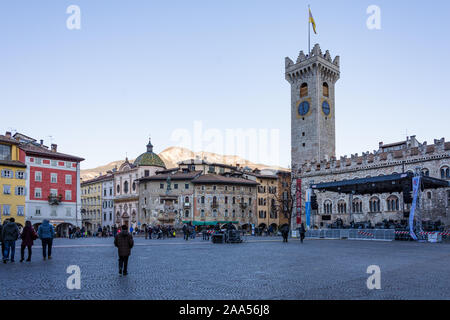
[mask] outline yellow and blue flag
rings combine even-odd
[[[310,8],[309,10],[309,22],[312,24],[314,33],[317,34],[316,30],[316,26],[315,21],[313,17]]]

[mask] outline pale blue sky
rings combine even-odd
[[[284,58],[288,56],[295,60],[300,50],[307,50],[307,6],[310,2],[319,33],[312,37],[312,43],[320,43],[323,50],[329,49],[332,56],[341,55],[341,77],[336,88],[336,120],[337,156],[376,149],[379,141],[394,142],[405,138],[406,132],[430,143],[435,138],[450,138],[450,104],[448,99],[450,66],[450,40],[449,1],[349,1],[316,0],[304,1],[223,0],[161,1],[66,0],[41,1],[2,0],[0,4],[0,79],[1,133],[11,128],[48,142],[51,135],[59,150],[86,158],[81,168],[89,168],[128,156],[134,158],[144,151],[150,133],[157,153],[174,144],[170,136],[178,127],[192,130],[194,121],[201,120],[205,129],[255,128],[280,130],[280,164],[288,167],[290,160],[290,88],[284,77]],[[81,30],[67,30],[66,25],[66,7],[76,3],[81,9]],[[373,3],[381,8],[381,30],[368,31],[366,8]]]

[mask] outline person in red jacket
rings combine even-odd
[[[25,248],[28,248],[28,257],[26,261],[29,262],[31,261],[32,252],[32,248],[34,240],[36,240],[38,236],[32,226],[30,221],[26,221],[25,226],[22,232],[21,237],[22,241],[21,246],[21,258],[20,262],[24,261]]]

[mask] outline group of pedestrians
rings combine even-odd
[[[15,260],[16,241],[20,239],[22,240],[21,245],[21,258],[20,262],[23,262],[25,257],[25,248],[28,252],[27,262],[31,262],[32,248],[35,240],[41,239],[43,251],[43,259],[51,259],[53,238],[55,237],[55,232],[53,227],[48,220],[44,220],[42,224],[39,227],[37,233],[34,229],[30,221],[26,221],[25,226],[21,233],[13,217],[9,219],[5,219],[4,223],[0,227],[0,238],[2,254],[2,259],[5,264],[9,261],[14,264]]]
[[[280,230],[283,238],[283,242],[288,242],[289,231],[289,227],[286,223]],[[300,236],[300,240],[302,244],[305,237],[306,229],[303,223],[302,223],[298,229]]]
[[[156,226],[148,226],[144,228],[145,239],[151,239],[155,238],[158,239],[162,239],[176,237],[176,233],[174,228],[171,226],[162,226],[158,225]]]
[[[182,229],[184,238],[184,240],[188,241],[190,239],[188,238],[195,239],[196,235],[195,227],[189,222],[189,223],[183,225]]]

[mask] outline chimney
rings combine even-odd
[[[57,144],[51,144],[51,151],[53,152],[57,152]]]
[[[40,141],[40,145],[43,146],[44,142],[44,140],[42,138]]]
[[[11,132],[7,131],[5,134],[5,135],[7,138],[11,138]]]

